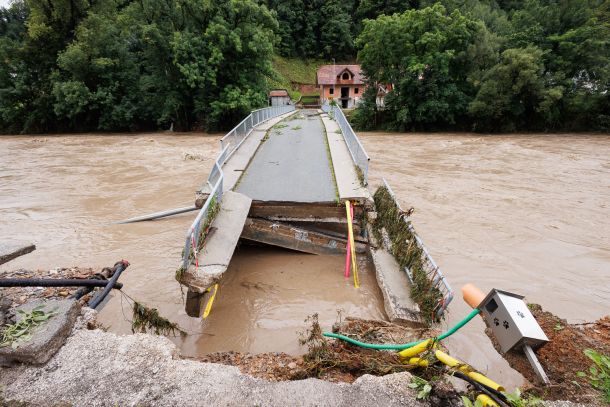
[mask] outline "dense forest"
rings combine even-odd
[[[610,126],[610,0],[346,0],[13,0],[10,7],[0,10],[0,133],[162,129],[217,129],[231,127],[249,110],[266,105],[266,92],[277,75],[272,64],[274,56],[345,61],[359,60],[370,83],[362,103],[351,117],[358,128],[384,128],[398,130],[472,129],[482,131],[550,130],[608,130]],[[375,104],[377,83],[394,85],[381,110]]]

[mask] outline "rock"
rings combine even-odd
[[[17,311],[21,310],[25,312],[29,312],[34,308],[40,305],[44,305],[46,312],[54,311],[56,314],[40,325],[34,328],[28,341],[21,343],[15,348],[8,346],[0,348],[0,365],[7,365],[16,362],[20,362],[34,364],[44,364],[61,348],[70,334],[75,321],[80,311],[80,307],[75,300],[70,299],[66,300],[36,300],[17,307]],[[21,315],[17,313],[17,322],[19,322]]]
[[[288,368],[292,370],[297,368],[297,364],[294,362],[292,362],[288,364]]]

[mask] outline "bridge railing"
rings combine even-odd
[[[340,107],[336,105],[332,106],[326,103],[321,106],[323,111],[330,114],[335,120],[339,126],[342,132],[347,145],[353,160],[360,173],[364,185],[368,185],[368,173],[370,158],[361,143],[348,121]]]
[[[237,149],[255,127],[265,121],[278,116],[289,112],[295,110],[295,105],[287,105],[285,106],[279,106],[263,108],[253,111],[220,140],[222,151],[225,147],[229,147],[228,156],[231,156],[233,152]]]
[[[425,272],[430,283],[429,290],[437,289],[441,294],[441,298],[439,302],[435,307],[436,317],[440,320],[454,296],[454,292],[438,266],[432,258],[430,254],[421,239],[415,231],[408,217],[401,207],[393,191],[385,179],[383,179],[384,185],[391,196],[400,213],[403,213],[402,219],[406,224],[415,239],[417,246],[423,251],[422,267]],[[409,269],[405,268],[408,277],[413,284],[413,277]]]
[[[182,266],[183,270],[187,270],[191,260],[197,257],[197,252],[200,246],[200,239],[204,238],[202,231],[203,228],[209,226],[210,221],[209,216],[220,203],[222,199],[224,175],[222,167],[232,154],[236,151],[246,138],[257,125],[265,121],[296,109],[292,104],[287,106],[271,107],[255,110],[224,136],[221,140],[221,151],[216,160],[206,182],[210,192],[207,198],[195,219],[187,231],[182,261]]]

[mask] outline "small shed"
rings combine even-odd
[[[291,100],[287,90],[285,89],[275,89],[270,91],[269,96],[269,106],[283,106],[291,104]]]

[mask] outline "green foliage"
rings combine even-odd
[[[3,62],[0,66],[0,132],[13,132],[107,130],[133,130],[143,128],[167,128],[173,123],[175,129],[207,128],[230,128],[250,110],[266,105],[267,79],[273,72],[271,62],[277,22],[270,11],[253,0],[233,0],[222,2],[203,2],[192,0],[180,0],[169,2],[143,1],[31,0],[26,3],[16,1],[8,11],[2,10],[0,30],[0,56]]]
[[[485,57],[479,58],[475,50],[478,39],[483,35],[485,28],[482,24],[464,16],[457,10],[448,15],[443,5],[438,4],[421,10],[411,10],[390,16],[382,16],[375,20],[366,21],[362,34],[358,37],[357,45],[360,49],[358,56],[364,71],[370,83],[391,83],[395,88],[385,97],[385,126],[391,129],[403,130],[434,125],[453,125],[466,111],[470,85],[466,80],[469,72]],[[364,104],[363,109],[370,107],[372,103]]]
[[[532,396],[528,396],[524,397],[519,388],[516,388],[512,393],[506,392],[503,393],[506,398],[510,404],[514,407],[534,407],[543,405],[543,400],[537,397]]]
[[[40,305],[27,312],[20,310],[17,311],[20,316],[20,320],[14,324],[9,324],[4,327],[0,333],[0,347],[10,346],[13,348],[17,348],[21,342],[27,342],[31,337],[32,331],[57,313],[53,311],[47,312],[44,309],[45,305]]]
[[[503,52],[501,61],[487,72],[483,78],[476,96],[469,106],[469,112],[474,118],[475,124],[478,128],[487,130],[513,131],[519,128],[533,127],[541,123],[551,127],[560,119],[559,102],[563,94],[564,88],[560,86],[553,86],[553,81],[546,76],[543,61],[543,51],[533,46],[527,48],[509,49]]]
[[[593,361],[593,365],[589,369],[589,374],[582,372],[577,373],[579,377],[587,377],[593,387],[601,391],[603,395],[603,398],[606,403],[610,403],[610,356],[602,354],[592,349],[585,349],[584,354]]]
[[[483,406],[482,402],[478,399],[477,400],[476,398],[474,403],[467,397],[462,395],[461,398],[463,403],[465,407],[483,407]]]
[[[431,384],[426,380],[420,377],[413,375],[411,381],[408,385],[408,387],[418,390],[417,391],[416,399],[423,400],[427,400],[429,397],[432,390]]]

